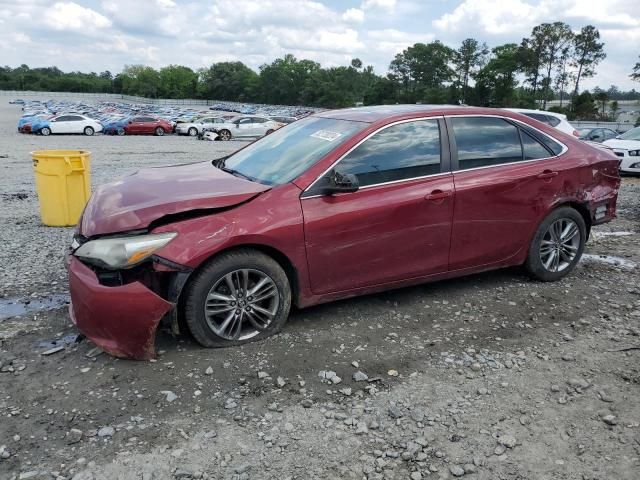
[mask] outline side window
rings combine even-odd
[[[243,118],[238,121],[239,124],[247,124],[251,123],[251,118]]]
[[[553,127],[555,127],[560,124],[560,119],[556,117],[550,115],[546,115],[548,116],[545,116],[546,120],[545,124],[546,123]]]
[[[70,117],[68,116],[60,116],[53,121],[58,122],[62,122],[69,121]]]
[[[520,130],[523,152],[524,160],[530,160],[537,159],[548,158],[553,155],[539,142],[526,132],[524,130]]]
[[[458,166],[460,170],[520,161],[524,158],[518,130],[514,125],[500,118],[488,117],[451,117],[458,154]]]
[[[67,119],[67,121],[78,121],[83,120],[83,118],[78,116],[68,116]]]
[[[336,169],[343,174],[355,174],[361,186],[365,186],[435,174],[440,172],[440,160],[441,154],[440,131],[437,120],[421,120],[394,125],[382,130],[368,139],[351,152],[337,164]]]

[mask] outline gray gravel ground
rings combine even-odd
[[[38,342],[75,333],[64,308],[0,320],[0,479],[170,479],[174,478],[295,479],[535,479],[600,480],[640,479],[640,269],[640,181],[625,178],[619,201],[619,219],[596,230],[586,249],[590,255],[567,279],[550,285],[531,281],[516,268],[338,302],[295,312],[282,333],[266,341],[234,349],[205,350],[189,339],[159,334],[160,357],[155,362],[130,362],[95,353],[88,342],[75,343],[52,355],[40,355],[48,348]],[[216,157],[240,145],[232,143],[208,143],[177,137],[33,137],[13,133],[19,109],[0,106],[0,153],[3,172],[0,176],[0,259],[2,295],[13,299],[67,290],[61,256],[71,231],[39,226],[29,155],[30,150],[45,148],[87,148],[93,152],[93,183],[100,183],[142,167]]]

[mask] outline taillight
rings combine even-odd
[[[580,137],[580,133],[576,130],[572,130],[574,131],[572,132],[574,136],[579,137]]]

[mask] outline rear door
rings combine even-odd
[[[497,264],[507,261],[528,247],[532,233],[554,199],[561,194],[563,183],[573,164],[557,157],[564,147],[539,131],[497,116],[453,116],[446,119],[450,137],[456,195],[451,243],[450,270]]]
[[[319,294],[348,290],[444,272],[447,270],[453,209],[453,182],[449,164],[449,152],[442,120],[432,118],[400,123],[382,128],[352,149],[300,196],[305,225],[305,240],[312,291]],[[334,170],[344,174],[355,174],[361,184],[357,192],[326,195],[318,193]]]
[[[50,121],[50,128],[52,133],[58,134],[62,134],[69,133],[71,129],[69,119],[72,117],[68,115],[62,115]]]

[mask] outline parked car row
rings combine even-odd
[[[94,105],[79,102],[26,100],[16,99],[13,103],[22,105],[23,114],[18,123],[18,131],[22,133],[51,134],[79,134],[92,135],[99,132],[114,135],[133,135],[146,134],[159,136],[171,133],[183,134],[193,136],[202,136],[206,132],[215,132],[215,124],[226,124],[225,130],[219,139],[225,140],[250,136],[261,136],[311,113],[312,110],[298,107],[289,107],[243,104],[228,102],[217,104],[207,109],[172,105],[160,105],[132,104],[124,102],[101,102]]]

